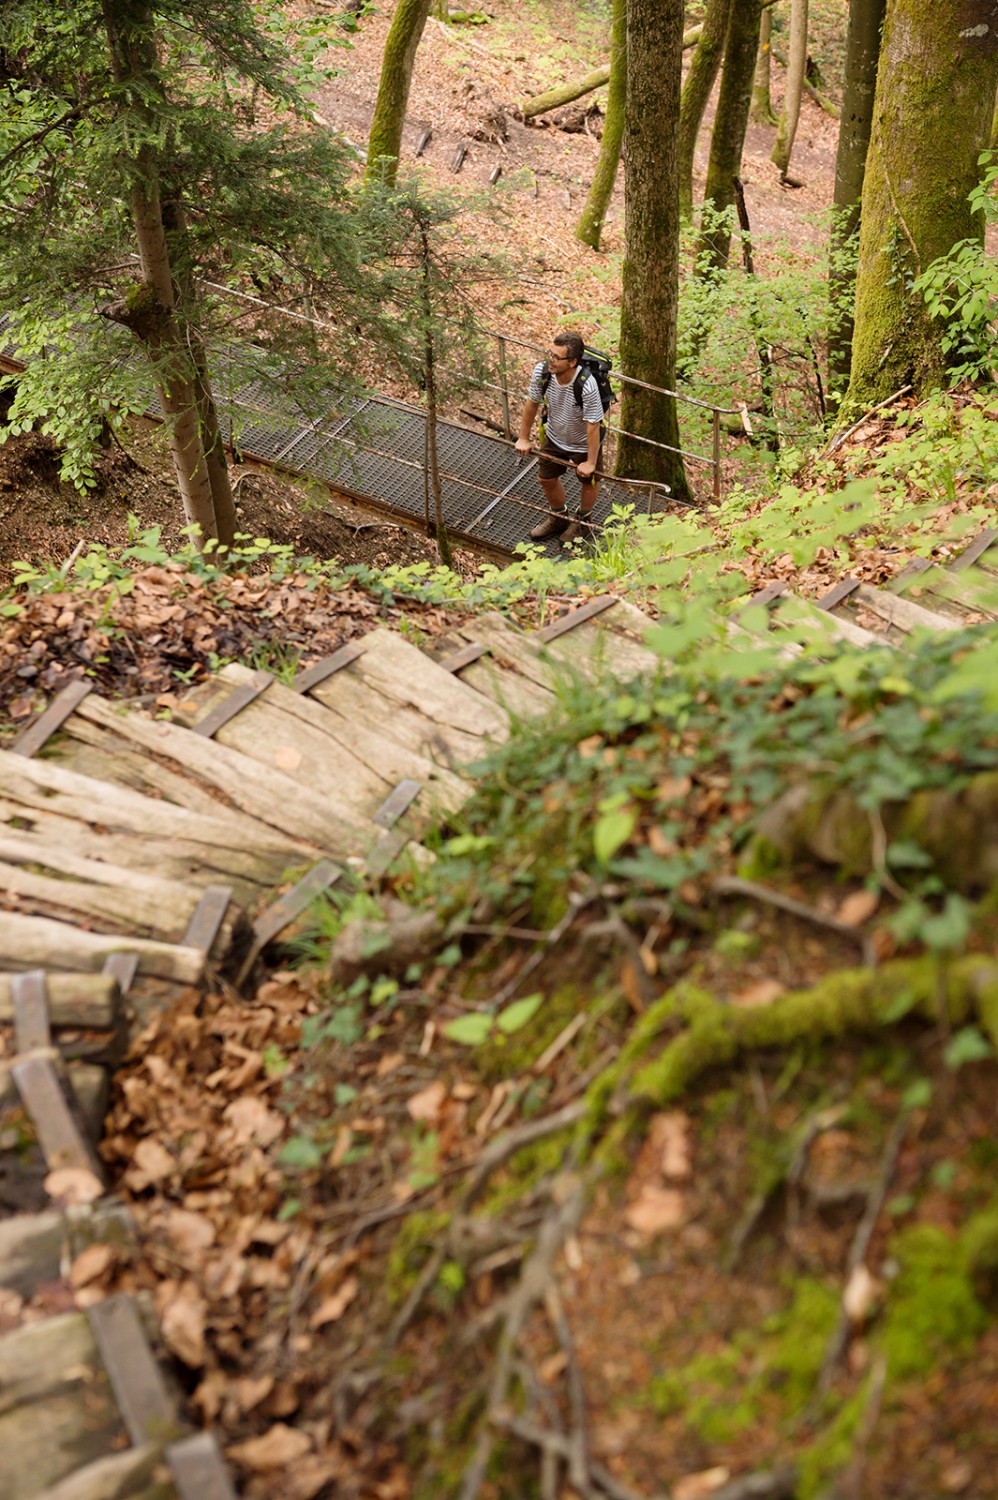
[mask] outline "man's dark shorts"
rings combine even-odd
[[[586,460],[587,456],[586,452],[576,452],[563,449],[553,442],[549,437],[545,436],[540,452],[538,463],[538,477],[543,480],[562,478],[571,470],[565,464],[572,466]],[[602,442],[596,466],[598,470],[602,470]]]

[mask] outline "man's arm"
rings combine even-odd
[[[596,470],[598,462],[601,438],[601,422],[589,422],[587,426],[587,457],[585,462],[576,466],[579,477],[583,479],[589,479]]]
[[[531,450],[531,443],[530,439],[535,419],[540,408],[540,404],[528,398],[525,403],[521,419],[519,435],[515,443],[516,451],[522,454],[529,454]]]

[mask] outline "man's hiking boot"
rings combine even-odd
[[[570,523],[568,517],[562,512],[556,512],[552,511],[530,531],[529,535],[532,540],[540,541],[562,536],[569,529]]]
[[[592,518],[592,509],[584,511],[580,506],[574,513],[568,526],[561,535],[561,542],[564,547],[575,541],[590,545],[596,542],[600,527]]]

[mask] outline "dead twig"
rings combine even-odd
[[[864,961],[872,966],[874,959],[867,935],[858,927],[822,913],[815,908],[759,883],[738,877],[723,876],[711,881],[709,889],[718,896],[735,899],[740,898],[753,900],[770,905],[800,919],[834,932],[858,945],[862,950]]]

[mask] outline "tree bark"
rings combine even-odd
[[[613,0],[610,72],[606,114],[597,164],[586,202],[576,230],[577,238],[595,250],[599,249],[603,224],[615,184],[625,124],[626,100],[626,0]]]
[[[754,123],[765,126],[776,125],[777,119],[771,102],[771,59],[772,13],[771,8],[765,7],[761,17],[760,36],[753,87],[750,118]]]
[[[998,72],[998,38],[994,0],[888,0],[863,192],[855,318],[849,399],[867,408],[907,383],[920,393],[944,383],[947,374],[939,323],[930,319],[922,297],[911,289],[911,280],[960,241],[983,236],[982,218],[972,212],[967,198],[978,182],[978,157],[989,138]]]
[[[135,153],[131,197],[142,283],[126,301],[128,311],[121,319],[144,342],[151,357],[159,397],[168,426],[170,448],[188,526],[197,528],[194,536],[199,546],[217,534],[211,485],[202,447],[191,363],[175,318],[175,295],[155,157],[150,146],[143,146]],[[103,11],[112,69],[117,82],[133,82],[137,87],[159,91],[152,15],[148,5],[121,0],[104,0]]]
[[[693,217],[693,165],[695,150],[705,108],[719,70],[724,51],[732,0],[707,0],[701,36],[693,55],[682,91],[678,126],[679,202],[681,218],[688,220]]]
[[[622,284],[620,350],[622,367],[631,377],[671,390],[675,381],[679,230],[677,152],[674,132],[662,128],[662,122],[677,118],[681,89],[683,0],[627,0],[627,72],[625,181],[626,226]],[[675,399],[624,384],[620,423],[625,432],[618,447],[617,470],[620,475],[668,484],[674,496],[688,499],[689,493],[682,457],[675,451],[680,445]],[[652,446],[640,437],[665,447]]]
[[[790,26],[788,65],[785,83],[783,104],[771,159],[779,168],[782,178],[786,178],[798,122],[807,58],[808,22],[808,0],[792,0]]]
[[[859,229],[864,175],[871,134],[878,64],[886,0],[850,0],[842,108],[836,161],[830,253],[829,292],[832,315],[832,329],[829,341],[829,372],[832,389],[842,391],[848,383],[851,358],[855,273],[849,246]]]
[[[711,204],[716,215],[724,213],[735,204],[735,180],[739,175],[750,106],[761,21],[761,0],[736,0],[730,12],[722,75],[704,194],[704,205]],[[730,248],[730,222],[728,218],[722,227],[711,225],[701,235],[696,257],[698,265],[726,266]]]
[[[384,178],[393,183],[396,179],[404,123],[416,53],[429,14],[430,0],[399,0],[385,44],[378,93],[369,136],[367,179]]]

